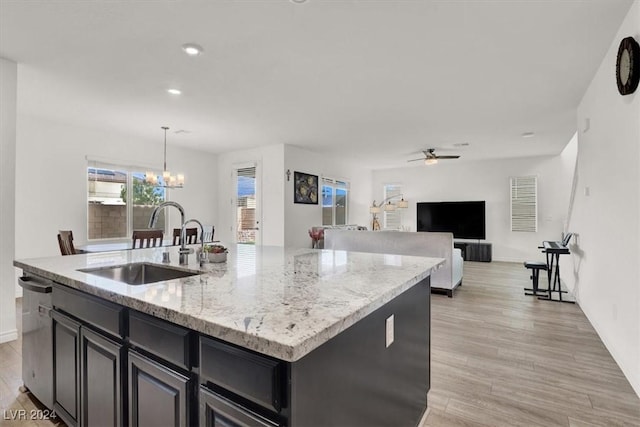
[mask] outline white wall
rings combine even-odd
[[[581,307],[636,391],[640,396],[640,165],[640,91],[626,97],[618,94],[615,78],[616,56],[620,40],[629,35],[640,41],[640,2],[635,1],[621,26],[578,108],[578,174],[574,205],[568,227],[579,235],[572,249],[572,263],[563,264],[562,275],[567,283],[574,289]],[[587,118],[591,127],[584,131]]]
[[[257,213],[261,235],[261,244],[282,246],[284,242],[284,171],[284,145],[280,144],[226,153],[219,155],[217,164],[218,182],[218,215],[219,221],[216,225],[216,239],[224,243],[234,243],[233,226],[235,219],[235,211],[231,203],[234,197],[235,187],[233,180],[233,173],[237,165],[245,165],[250,162],[257,165],[260,176],[257,180],[258,197],[261,203],[261,212]]]
[[[492,160],[467,162],[453,160],[441,161],[436,165],[397,169],[377,170],[373,172],[373,196],[379,203],[383,198],[383,185],[388,184],[402,184],[404,198],[409,201],[409,208],[403,212],[403,225],[408,226],[411,231],[416,231],[416,203],[421,202],[454,201],[486,201],[486,241],[492,244],[493,260],[520,262],[529,259],[542,260],[543,256],[537,248],[543,240],[559,240],[562,232],[567,213],[569,196],[574,166],[572,155],[575,161],[575,144],[569,144],[560,156]],[[510,177],[536,175],[538,179],[538,233],[511,232],[510,227]]]
[[[15,249],[15,188],[16,128],[17,64],[0,57],[0,343],[17,339],[15,307],[15,278],[13,264]]]
[[[283,144],[269,146],[221,154],[218,159],[219,192],[220,196],[218,216],[220,220],[220,227],[216,227],[216,236],[223,242],[233,242],[232,227],[234,219],[234,211],[231,205],[234,190],[233,175],[234,166],[239,164],[254,163],[258,165],[262,176],[257,185],[262,205],[261,223],[262,244],[282,246],[310,247],[309,228],[322,223],[321,205],[305,205],[293,203],[293,175],[295,171],[336,178],[343,178],[351,182],[349,222],[366,225],[371,191],[371,172],[338,159],[326,157],[311,151]],[[286,170],[291,170],[291,181],[286,180]]]
[[[285,242],[286,246],[303,247],[311,247],[311,241],[307,231],[313,226],[322,225],[321,187],[319,195],[320,199],[318,205],[294,204],[294,171],[302,172],[319,176],[346,180],[351,184],[348,195],[348,223],[369,226],[369,206],[372,202],[371,195],[371,170],[361,167],[357,163],[329,157],[304,149],[286,144],[285,149],[285,156],[284,173],[287,169],[291,171],[291,181],[285,181]]]
[[[25,115],[18,115],[18,124],[16,176],[16,258],[25,258],[58,255],[59,250],[56,238],[59,229],[73,229],[76,246],[87,242],[87,156],[128,165],[162,167],[163,148],[161,131],[158,132],[158,141],[147,142],[111,132],[68,125]],[[184,172],[186,181],[184,189],[169,190],[168,198],[181,204],[185,209],[187,218],[197,218],[205,224],[215,224],[217,204],[217,155],[177,148],[168,143],[167,162],[170,170]],[[176,209],[168,208],[172,226],[178,226],[180,217]]]

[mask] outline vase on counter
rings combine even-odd
[[[214,263],[219,263],[226,262],[227,260],[227,254],[226,252],[223,252],[219,253],[208,253],[208,256],[209,262]]]

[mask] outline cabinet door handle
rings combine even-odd
[[[42,293],[49,293],[53,290],[51,284],[47,283],[40,283],[32,277],[20,277],[18,280],[20,286],[24,289],[35,292]]]
[[[52,308],[41,305],[39,305],[38,308],[38,313],[43,316],[51,317],[50,311],[51,313],[51,309]]]

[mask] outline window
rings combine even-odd
[[[239,243],[256,244],[258,225],[256,215],[257,200],[256,195],[256,166],[237,168],[236,170],[236,241]]]
[[[524,177],[511,177],[511,230],[521,232],[537,232],[537,178],[534,176],[528,176]]]
[[[92,161],[87,169],[88,185],[88,230],[87,235],[89,240],[101,239],[130,238],[134,229],[148,229],[149,218],[154,207],[165,200],[165,189],[146,183],[144,179],[144,172],[138,172],[141,168],[112,165]],[[161,212],[156,228],[165,229],[165,221],[164,212]]]
[[[397,209],[390,211],[383,211],[383,228],[386,229],[400,230],[402,226],[402,213],[403,209]],[[389,200],[393,202],[398,201],[402,193],[402,189],[401,185],[393,184],[384,185],[384,196],[383,200],[386,200],[391,197],[395,198]]]
[[[348,198],[349,184],[346,182],[328,178],[322,178],[322,225],[344,225],[348,224]]]

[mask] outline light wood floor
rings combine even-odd
[[[463,286],[456,291],[452,299],[432,294],[431,389],[429,396],[430,413],[426,420],[426,426],[627,426],[640,426],[640,401],[578,305],[541,301],[523,294],[522,288],[529,285],[529,274],[520,263],[479,263],[465,262]]]
[[[423,426],[640,426],[640,401],[578,306],[541,301],[522,295],[522,288],[529,284],[529,273],[518,263],[464,263],[464,285],[456,291],[454,298],[432,294],[432,343],[431,376],[432,386],[429,396],[430,412]],[[9,409],[36,409],[35,403],[28,396],[18,391],[21,381],[21,344],[20,340],[0,345],[0,425],[17,426],[54,425],[44,421],[22,422],[3,420]]]

